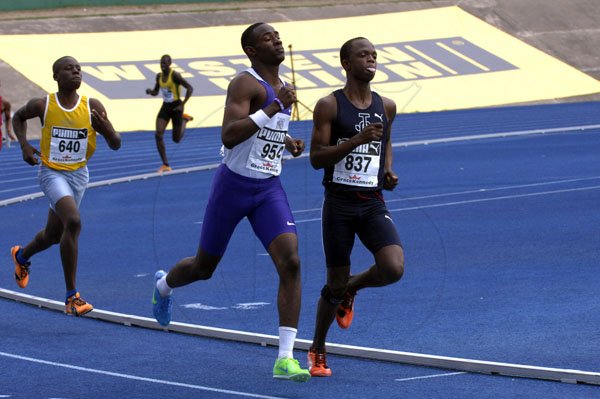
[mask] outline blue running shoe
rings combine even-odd
[[[155,273],[153,296],[152,299],[153,308],[153,312],[154,316],[160,325],[166,326],[170,323],[172,314],[172,300],[171,295],[164,297],[161,296],[156,285],[157,281],[167,274],[164,270],[160,270]]]

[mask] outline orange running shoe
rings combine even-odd
[[[16,282],[20,288],[24,288],[28,285],[29,277],[29,267],[31,263],[29,261],[25,264],[20,264],[16,257],[17,252],[22,248],[18,245],[11,248],[11,253],[15,266],[15,274],[14,274]]]
[[[308,357],[308,361],[307,361],[310,374],[314,377],[331,377],[332,373],[331,369],[327,366],[326,361],[326,354],[325,350],[321,351],[317,351],[309,348]]]
[[[192,121],[194,119],[191,115],[184,113],[183,112],[182,118],[187,122]]]
[[[349,328],[352,322],[354,314],[354,310],[353,310],[356,293],[352,294],[346,291],[344,298],[337,311],[336,316],[336,320],[340,328],[345,329]]]
[[[79,292],[75,294],[68,298],[66,304],[66,309],[65,311],[67,315],[81,316],[93,310],[93,306],[81,298]]]
[[[159,173],[168,172],[172,171],[172,168],[170,166],[166,165],[163,164],[157,171]]]

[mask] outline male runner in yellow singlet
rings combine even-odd
[[[41,188],[50,203],[46,226],[24,247],[17,245],[10,250],[15,266],[15,277],[17,284],[24,289],[29,281],[30,257],[56,244],[60,244],[60,251],[66,287],[66,314],[81,316],[94,308],[82,298],[76,288],[76,277],[78,257],[78,240],[81,228],[79,206],[89,179],[87,162],[94,152],[96,145],[96,133],[103,135],[110,148],[117,151],[121,145],[121,137],[114,129],[107,117],[105,108],[98,100],[78,94],[82,79],[81,68],[77,60],[69,56],[63,56],[53,63],[53,76],[58,85],[58,92],[49,94],[45,97],[32,99],[15,113],[13,119],[13,128],[22,150],[24,161],[31,165],[40,164],[38,175]],[[40,118],[42,128],[39,151],[27,141],[27,119]]]
[[[161,72],[157,73],[155,85],[153,89],[146,89],[146,94],[155,96],[160,92],[163,97],[163,103],[156,118],[156,132],[155,136],[157,148],[162,161],[162,166],[157,171],[161,173],[173,170],[170,166],[167,158],[163,136],[166,128],[170,120],[172,120],[172,138],[175,143],[179,143],[183,137],[187,122],[193,120],[191,116],[184,113],[184,106],[192,95],[193,88],[180,74],[171,68],[172,61],[170,55],[163,55],[160,60]],[[181,99],[180,86],[185,86],[186,92],[183,101]]]

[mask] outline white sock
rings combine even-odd
[[[168,286],[166,279],[166,275],[165,275],[157,281],[156,285],[159,292],[162,297],[164,297],[168,296],[172,294],[173,290],[172,288]]]
[[[279,351],[278,358],[283,358],[287,357],[289,358],[293,358],[293,349],[295,340],[297,333],[297,329],[290,327],[279,326]]]

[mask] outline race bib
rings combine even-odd
[[[167,103],[170,103],[175,101],[173,92],[168,88],[166,87],[161,87],[160,90],[163,97],[163,101]]]
[[[247,160],[246,167],[249,169],[277,176],[281,173],[281,163],[282,157],[285,147],[286,134],[288,130],[290,116],[283,113],[277,113],[264,127],[259,130],[254,138],[254,141]]]
[[[78,129],[52,126],[51,135],[49,161],[54,163],[71,164],[82,162],[86,160],[87,147],[88,141],[88,128]]]
[[[363,187],[377,187],[382,143],[379,140],[358,146],[349,154],[335,165],[333,176],[334,183]],[[346,138],[338,140],[338,145],[347,140]]]

